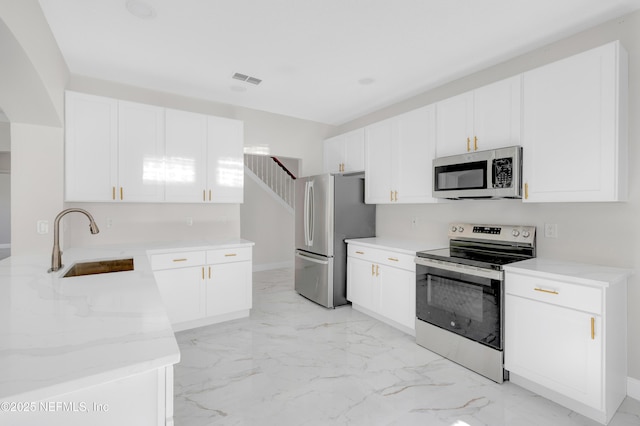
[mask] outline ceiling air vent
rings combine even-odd
[[[239,73],[235,73],[232,77],[232,78],[256,85],[260,84],[263,80],[254,77]]]

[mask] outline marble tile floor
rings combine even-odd
[[[293,272],[290,268],[254,273],[253,307],[251,317],[177,333],[182,359],[175,369],[175,426],[228,425],[401,425],[458,426],[495,425],[534,426],[547,425],[560,426],[599,425],[591,420],[508,382],[498,385],[417,345],[412,337],[346,306],[332,310],[321,307],[299,296],[293,289]],[[611,426],[640,426],[640,402],[627,397],[611,422]]]

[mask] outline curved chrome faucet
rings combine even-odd
[[[56,217],[54,223],[54,242],[52,256],[52,262],[51,267],[47,272],[53,272],[57,271],[63,267],[62,262],[62,251],[60,250],[59,239],[59,223],[62,217],[67,214],[73,212],[77,212],[85,214],[88,218],[90,222],[90,230],[91,234],[96,234],[100,232],[94,219],[90,213],[83,209],[77,208],[69,208],[60,212]]]

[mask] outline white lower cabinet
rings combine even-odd
[[[252,248],[248,246],[196,251],[182,251],[154,254],[150,256],[155,278],[170,320],[176,331],[248,316],[252,305]]]
[[[615,269],[572,264],[567,267],[543,260],[523,261],[524,269],[509,265],[505,270],[505,367],[510,373],[510,380],[590,418],[605,424],[609,421],[626,395],[626,276],[624,271]],[[565,269],[569,274],[550,274],[545,271],[557,271]],[[535,265],[531,270],[527,265]],[[608,273],[611,279],[605,279]]]
[[[0,412],[0,424],[16,426],[50,425],[81,426],[91,425],[96,426],[128,425],[145,426],[174,426],[173,415],[173,366],[171,365],[96,385],[83,388],[49,398],[37,401],[28,400],[19,402],[25,409],[18,412]]]
[[[415,288],[416,282],[414,256],[390,250],[373,248],[349,242],[348,247],[347,274],[347,299],[351,302],[354,309],[362,311],[402,330],[410,334],[415,334]]]

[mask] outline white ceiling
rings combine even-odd
[[[589,27],[640,8],[639,0],[257,0],[39,0],[71,73],[199,98],[253,108],[330,124],[340,124]],[[154,9],[155,17],[137,18],[127,10],[127,2],[145,2]],[[264,80],[258,86],[232,79],[235,71]]]

